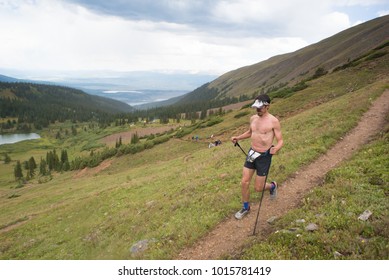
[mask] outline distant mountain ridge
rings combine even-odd
[[[14,78],[3,75],[0,74],[0,82],[6,82],[10,83],[14,82],[18,82],[21,80]]]

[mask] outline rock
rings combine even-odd
[[[305,219],[297,219],[295,222],[299,224],[301,223],[305,223]]]
[[[155,205],[155,201],[153,200],[146,202],[146,206],[149,208],[153,207]]]
[[[358,239],[362,242],[360,243],[365,243],[369,242],[370,239],[359,236]]]
[[[373,176],[369,178],[369,183],[373,185],[384,185],[385,183],[385,182],[381,177],[377,176]]]
[[[139,241],[133,245],[132,246],[130,249],[131,254],[135,255],[136,254],[140,252],[142,252],[146,250],[150,242],[154,242],[156,241],[155,239],[151,239],[151,240],[146,239],[144,240]]]
[[[360,220],[365,221],[369,219],[369,218],[372,214],[372,212],[368,210],[366,210],[357,218]]]
[[[335,251],[333,254],[335,258],[341,257],[344,255],[340,253],[341,252]]]
[[[269,224],[273,224],[274,222],[277,218],[276,216],[273,216],[271,217],[267,220],[268,225]]]
[[[317,224],[313,223],[308,224],[305,228],[306,231],[315,231],[319,229],[317,228],[319,228]]]

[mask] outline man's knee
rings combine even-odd
[[[256,179],[254,186],[255,191],[258,192],[262,191],[264,187],[265,181],[265,177],[259,177],[259,175]]]
[[[256,192],[258,192],[262,191],[262,187],[259,185],[255,184],[254,188]]]
[[[248,188],[250,183],[250,180],[246,178],[242,178],[241,183],[242,188]]]

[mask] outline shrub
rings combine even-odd
[[[240,118],[249,114],[251,113],[247,111],[243,111],[239,113],[234,116],[234,118]]]

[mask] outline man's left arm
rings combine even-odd
[[[270,153],[274,155],[275,154],[280,150],[283,145],[283,140],[281,131],[281,127],[280,123],[278,119],[275,119],[274,124],[273,130],[274,132],[275,137],[277,141],[277,144],[273,147],[271,148]]]

